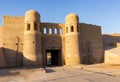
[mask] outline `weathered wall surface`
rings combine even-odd
[[[104,54],[105,52],[105,64],[117,64],[115,65],[120,64],[120,53],[119,55],[120,48],[114,48],[106,50],[105,50]]]
[[[64,30],[64,24],[50,23],[41,23],[41,28],[40,28],[42,35],[42,44],[43,58],[44,66],[46,62],[46,50],[56,50],[54,49],[59,50],[61,50],[61,57],[62,55],[61,60],[64,60],[64,56],[63,58],[64,52],[64,36],[63,38]],[[44,30],[45,27],[46,29],[46,33],[44,33],[45,28]],[[51,34],[50,32],[50,28],[52,32]],[[56,31],[58,32],[55,32],[55,30],[56,28],[57,30]],[[64,62],[65,61],[62,61],[62,65]]]
[[[102,41],[101,30],[100,26],[86,24],[80,23],[82,24],[78,24],[80,25],[80,30],[79,28],[80,33],[79,40],[80,38],[81,51],[81,55],[82,57],[81,58],[83,63],[89,64],[90,63],[98,63],[103,61],[103,55],[102,51],[103,53],[102,46]]]
[[[102,37],[104,50],[105,62],[107,64],[120,64],[120,53],[119,55],[120,47],[120,34],[113,34],[109,35],[111,34],[107,35],[109,34],[106,34],[102,35],[103,39]]]
[[[113,47],[117,47],[117,43],[120,43],[120,34],[113,34],[109,35],[107,34],[103,34],[102,37],[104,49],[108,49]]]
[[[0,27],[0,47],[2,47],[2,27]]]
[[[6,67],[7,65],[5,56],[3,52],[2,43],[2,27],[0,27],[0,62],[3,62],[1,63],[0,63],[0,67]]]
[[[3,48],[1,46],[0,51],[0,60],[1,64],[0,62],[0,67],[7,67],[7,64],[5,56],[3,52]]]
[[[16,17],[8,16],[4,16],[3,18],[2,33],[2,42],[3,52],[6,58],[8,67],[19,66],[22,64],[22,56],[23,40],[24,24],[24,17]]]

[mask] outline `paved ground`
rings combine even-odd
[[[8,69],[0,70],[0,82],[120,82],[120,75],[119,77],[120,73],[120,66],[113,66],[99,65],[95,65],[85,66],[82,65],[78,66],[72,66],[56,67],[47,67],[46,70],[46,74],[44,70],[40,68],[32,69]]]

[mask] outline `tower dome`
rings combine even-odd
[[[25,20],[30,20],[35,21],[35,20],[39,21],[40,19],[40,15],[37,11],[33,10],[30,10],[26,12],[25,15]]]
[[[39,14],[37,11],[33,10],[29,10],[24,14],[30,14],[28,13],[35,14],[35,13]]]
[[[72,13],[68,15],[67,15],[65,19],[65,22],[78,23],[79,23],[79,18],[77,14]]]

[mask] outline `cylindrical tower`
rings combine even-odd
[[[65,64],[68,65],[75,65],[80,64],[80,56],[79,41],[79,34],[78,29],[79,17],[75,14],[70,14],[66,16],[65,21]]]
[[[41,66],[42,64],[42,47],[41,40],[40,25],[40,16],[38,12],[34,10],[29,10],[29,11],[25,13],[25,20],[24,18],[25,25],[24,23],[25,27],[24,32],[24,36],[23,51],[23,58],[24,56],[23,61],[23,65],[26,66]]]

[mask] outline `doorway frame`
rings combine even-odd
[[[52,66],[62,66],[62,50],[59,48],[55,49],[45,49],[45,66],[49,67],[47,64],[47,51],[51,51],[58,50],[59,55],[58,53],[59,57],[60,55],[59,60],[60,64],[58,65],[49,65]]]

